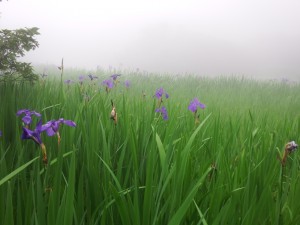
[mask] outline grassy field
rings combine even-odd
[[[300,224],[300,172],[299,155],[297,151],[289,155],[285,166],[282,166],[278,158],[282,155],[286,143],[293,140],[299,144],[300,124],[300,85],[269,81],[257,81],[234,77],[228,78],[222,77],[213,79],[189,76],[183,77],[174,77],[133,73],[124,74],[116,79],[120,82],[107,92],[105,86],[100,83],[111,75],[105,72],[97,74],[98,78],[91,81],[86,75],[81,85],[78,78],[79,74],[72,74],[63,74],[73,80],[71,84],[63,83],[50,77],[34,85],[26,84],[0,84],[0,129],[2,133],[0,140],[0,224],[144,224],[185,224],[189,225],[194,224]],[[29,109],[40,113],[44,125],[49,120],[62,118],[73,121],[78,125],[74,128],[63,124],[59,129],[61,140],[59,144],[57,136],[48,136],[46,132],[41,133],[42,140],[47,149],[48,165],[43,164],[41,147],[32,140],[20,140],[23,131],[22,116],[15,115],[19,109]],[[206,105],[205,109],[198,108],[199,122],[195,123],[194,113],[188,110],[188,106],[195,97]],[[158,88],[163,88],[169,97],[163,95],[162,104],[154,95]],[[155,112],[159,104],[167,109],[168,119],[164,120],[162,113]],[[40,119],[33,115],[29,129],[33,130]],[[117,113],[117,124],[111,117],[112,101]],[[124,85],[125,79],[131,82],[129,88]]]

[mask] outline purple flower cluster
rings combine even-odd
[[[129,88],[131,84],[129,80],[126,80],[124,83],[125,87],[128,88]]]
[[[65,124],[72,127],[76,127],[76,123],[70,120],[66,120],[62,118],[58,119],[60,120],[51,120],[46,123],[47,124],[42,125],[41,130],[42,131],[46,131],[46,132],[48,136],[52,136],[56,134],[57,134],[58,130],[59,130],[60,124]]]
[[[32,120],[31,116],[34,115],[38,117],[41,117],[41,114],[34,111],[30,111],[29,109],[21,109],[23,110],[19,110],[16,115],[19,116],[23,114],[25,114],[25,116],[23,116],[22,121],[27,125],[31,124]]]
[[[40,119],[33,130],[29,129],[29,125],[32,123],[31,115],[35,115],[41,118],[41,114],[34,111],[30,111],[29,109],[22,109],[17,112],[17,116],[21,115],[21,114],[25,113],[25,115],[22,119],[26,126],[23,126],[23,132],[21,136],[21,139],[31,139],[36,143],[39,145],[43,144],[41,137],[41,133],[45,131],[47,131],[46,132],[48,136],[52,136],[56,134],[58,134],[58,129],[59,131],[60,124],[65,124],[69,126],[74,127],[76,126],[76,123],[70,120],[66,120],[62,118],[58,120],[51,120],[42,125],[42,119]]]
[[[121,77],[121,74],[113,74],[110,76],[115,82],[120,75]]]
[[[69,79],[67,80],[65,80],[64,83],[68,85],[69,85],[74,82],[75,81],[73,81]]]
[[[89,77],[91,81],[95,79],[98,79],[98,77],[90,74],[87,76]]]
[[[30,128],[23,127],[23,132],[21,136],[21,138],[22,140],[27,139],[31,139],[36,143],[39,145],[42,145],[43,143],[41,138],[41,134],[43,130],[42,129],[42,120],[40,119],[36,126],[37,127],[33,130],[28,129]]]
[[[112,74],[109,79],[104,80],[100,83],[106,87],[106,91],[108,92],[109,90],[113,88],[117,85],[118,81],[117,79],[122,75],[120,74]],[[80,86],[81,85],[83,85],[84,81],[88,78],[92,81],[96,79],[98,79],[98,77],[94,75],[90,74],[86,75],[81,75],[78,77]],[[129,80],[125,80],[124,83],[125,87],[128,88],[132,85],[131,84]],[[69,79],[64,81],[65,84],[69,85],[75,81],[73,81]]]
[[[205,104],[201,103],[197,98],[194,98],[190,103],[189,107],[188,105],[188,110],[192,111],[194,113],[196,112],[198,107],[202,109],[205,109],[206,105],[205,107]]]
[[[162,88],[158,88],[160,89],[157,89],[154,96],[152,97],[156,97],[158,100],[158,105],[159,109],[158,107],[155,111],[156,112],[162,113],[161,114],[164,120],[168,120],[168,114],[167,110],[165,106],[160,107],[163,101],[162,102],[162,97],[165,96],[165,98],[169,98],[169,94]]]
[[[163,88],[159,88],[158,90],[157,88],[155,95],[152,97],[156,97],[157,99],[161,99],[163,96],[164,94],[166,98],[169,98],[169,94],[166,92],[165,91]]]
[[[80,85],[82,85],[84,80],[85,80],[85,76],[84,75],[80,75],[79,77],[79,81]]]
[[[162,107],[155,110],[155,112],[160,113],[161,113],[162,116],[164,120],[168,120],[168,114],[167,110],[163,105]]]
[[[102,83],[102,85],[106,86],[107,88],[112,89],[114,86],[114,84],[112,80],[110,79],[106,79],[108,80],[104,80]]]

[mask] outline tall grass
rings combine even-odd
[[[1,84],[0,91],[0,128],[3,132],[0,143],[0,221],[4,224],[182,224],[298,224],[300,220],[300,195],[299,156],[297,152],[290,155],[286,166],[282,167],[278,159],[286,143],[292,139],[299,143],[300,123],[300,91],[299,84],[290,85],[273,82],[260,82],[238,78],[217,78],[213,79],[189,76],[177,78],[157,76],[125,74],[119,78],[120,82],[109,93],[105,93],[105,88],[96,82],[85,81],[82,86],[77,83],[61,87],[59,81],[49,79],[41,84]],[[16,117],[17,110],[25,108],[35,110],[41,113],[44,122],[62,117],[77,122],[77,127],[73,128],[65,126],[61,128],[61,142],[59,146],[55,137],[42,136],[48,152],[49,164],[45,167],[42,162],[40,149],[30,140],[21,140],[22,127],[21,118]],[[157,103],[153,95],[158,87],[163,87],[171,97],[162,102],[169,112],[169,120],[165,121],[155,110]],[[188,104],[195,96],[208,107],[200,112],[200,124],[195,125],[193,114],[187,110]],[[111,99],[115,103],[118,116],[117,126],[110,119]],[[131,87],[127,89],[122,82],[126,79],[131,81]],[[99,81],[105,78],[100,74]]]

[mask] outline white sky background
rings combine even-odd
[[[146,70],[150,72],[171,73],[193,73],[201,75],[244,75],[254,77],[300,78],[300,0],[248,0],[208,0],[188,1],[154,0],[150,1],[132,0],[99,1],[95,0],[59,0],[3,0],[0,4],[0,29],[6,28],[13,29],[36,26],[40,28],[39,48],[27,54],[26,60],[38,63],[59,65],[62,57],[66,66],[91,69],[96,69],[97,65],[107,69],[109,65],[117,67],[123,64],[123,68]]]

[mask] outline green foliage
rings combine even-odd
[[[235,78],[168,77],[127,74],[123,73],[118,84],[108,93],[94,81],[85,80],[83,85],[76,83],[60,85],[60,80],[51,80],[51,75],[38,85],[31,86],[26,83],[9,84],[5,83],[0,84],[0,104],[5,110],[0,110],[0,128],[3,132],[0,142],[0,200],[0,220],[8,224],[153,224],[180,224],[184,225],[215,224],[299,224],[300,215],[300,199],[299,152],[296,151],[289,156],[286,167],[282,167],[277,158],[287,141],[293,140],[299,143],[300,123],[300,91],[299,84],[289,85],[277,82],[260,82]],[[20,140],[22,129],[21,118],[15,116],[16,110],[27,108],[41,112],[43,121],[62,118],[74,120],[77,124],[76,128],[64,126],[60,127],[61,141],[59,146],[55,137],[49,137],[43,133],[42,138],[48,153],[49,163],[46,168],[40,159],[41,151],[32,141]],[[155,113],[157,102],[153,95],[158,87],[163,87],[171,96],[162,102],[169,112],[169,120],[164,121],[159,113]],[[195,125],[194,114],[187,109],[190,102],[195,96],[208,107],[198,112],[200,116],[200,123]],[[119,117],[117,126],[110,118],[112,99]],[[125,79],[131,81],[132,86],[127,90],[122,84]],[[101,82],[110,75],[101,73],[97,82]],[[65,75],[76,81],[77,77],[70,77],[69,71],[65,71]]]
[[[33,68],[30,63],[18,62],[18,58],[24,56],[26,51],[27,52],[34,49],[39,46],[37,41],[35,38],[36,35],[39,35],[38,28],[34,27],[32,28],[28,28],[13,30],[8,30],[6,29],[0,30],[0,81],[34,81],[38,79],[38,75],[34,73]]]

